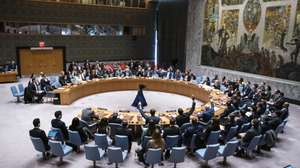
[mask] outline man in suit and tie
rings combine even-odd
[[[52,119],[51,124],[53,128],[57,128],[60,129],[63,135],[64,140],[69,140],[69,137],[67,128],[64,122],[62,121],[61,120],[62,116],[62,112],[60,111],[56,111],[55,114],[55,119]]]
[[[41,103],[43,99],[43,96],[46,94],[40,89],[40,85],[39,83],[34,76],[33,76],[29,82],[27,87],[31,97],[31,100],[34,101],[34,100],[35,95],[38,99],[37,100],[37,102]]]
[[[192,106],[189,112],[184,113],[183,109],[181,108],[178,109],[178,114],[179,114],[176,118],[176,124],[180,127],[185,123],[189,123],[190,121],[190,115],[194,112],[196,103],[195,102],[195,98],[192,98],[193,101]]]
[[[33,121],[33,124],[34,128],[29,131],[30,136],[36,138],[40,138],[42,141],[47,152],[48,151],[50,150],[50,147],[48,143],[48,138],[45,133],[41,128],[40,130],[40,120],[39,118],[35,118]]]
[[[116,113],[113,113],[111,117],[108,119],[108,123],[117,123],[121,124],[122,122],[123,121],[119,118],[118,117],[118,113],[114,112]]]
[[[159,116],[155,116],[156,111],[155,109],[151,109],[150,112],[150,116],[146,115],[143,110],[142,108],[142,104],[140,102],[138,105],[138,109],[142,116],[146,121],[146,124],[149,123],[150,119],[151,120],[156,124],[159,124],[160,118]]]

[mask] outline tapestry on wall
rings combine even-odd
[[[203,44],[202,49],[201,64],[216,67],[263,75],[291,80],[300,81],[300,60],[299,56],[300,48],[300,3],[295,0],[222,0],[207,0],[205,9],[205,13],[203,33]]]

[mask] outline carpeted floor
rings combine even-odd
[[[34,150],[29,137],[28,132],[32,127],[32,119],[38,117],[41,119],[41,128],[48,132],[50,126],[50,122],[56,110],[63,110],[63,120],[69,125],[76,112],[87,106],[102,106],[114,110],[132,108],[126,104],[130,104],[136,93],[132,91],[106,93],[90,96],[79,100],[69,106],[61,106],[49,104],[29,104],[15,103],[15,98],[11,96],[9,86],[16,84],[0,84],[0,114],[1,118],[0,127],[0,168],[12,168],[23,167],[27,168],[42,167],[57,167],[58,158],[52,158],[46,161],[43,161],[40,154]],[[290,105],[290,117],[284,134],[280,134],[280,139],[275,148],[270,152],[263,152],[263,154],[259,154],[256,158],[251,160],[235,157],[228,158],[228,165],[225,166],[221,165],[222,157],[209,161],[210,168],[211,167],[253,168],[251,167],[266,168],[281,168],[291,163],[295,167],[300,167],[300,141],[300,123],[298,120],[300,117],[300,106]],[[168,110],[177,109],[178,106],[183,107],[189,107],[191,103],[190,99],[186,97],[164,93],[152,92],[145,92],[145,96],[151,105],[149,108],[155,108],[158,110]],[[59,167],[92,167],[92,162],[85,159],[84,152],[78,153],[74,153],[64,158],[65,163]],[[205,163],[192,157],[186,157],[184,163],[177,164],[179,168],[192,168],[201,167]],[[138,161],[133,151],[126,160],[119,167],[131,167],[129,168],[144,167]],[[114,165],[107,165],[107,159],[105,158],[97,163],[98,167],[109,168],[114,167]],[[174,165],[168,161],[164,161],[164,166],[155,166],[158,167],[166,167],[170,168]],[[133,148],[134,149],[137,147],[135,142]],[[26,80],[21,81],[26,83]]]

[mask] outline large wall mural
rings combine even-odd
[[[297,6],[297,10],[295,20],[294,33],[294,37],[299,36],[300,36],[300,2],[298,2]]]
[[[291,80],[300,81],[300,60],[299,56],[300,48],[300,0],[206,0],[202,49],[201,64],[211,66],[246,72]]]

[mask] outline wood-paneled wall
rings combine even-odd
[[[46,74],[56,74],[63,70],[64,64],[64,62],[63,49],[43,50],[20,49],[19,52],[19,59],[20,71],[21,75],[29,75],[33,73],[36,74],[40,74],[38,73],[43,72]]]

